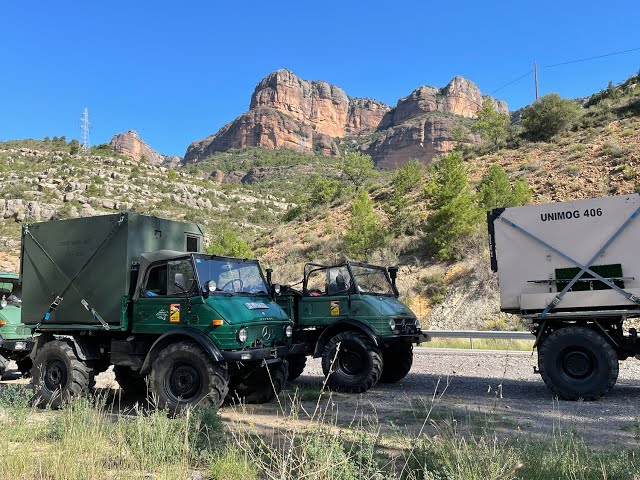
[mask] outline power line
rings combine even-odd
[[[534,70],[531,70],[518,77],[506,84],[490,92],[490,96],[497,92],[519,81],[523,79],[534,72]]]
[[[603,58],[612,56],[631,52],[640,50],[640,47],[635,48],[622,51],[614,52],[596,56],[580,59],[574,60],[548,65],[543,68],[550,68],[565,65],[582,62]]]

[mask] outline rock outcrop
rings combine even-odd
[[[293,72],[283,69],[272,73],[259,82],[251,98],[249,111],[223,127],[215,134],[190,144],[183,162],[197,162],[217,152],[223,152],[233,148],[260,147],[271,149],[288,149],[304,153],[318,153],[324,155],[340,155],[338,145],[342,140],[371,155],[380,167],[389,168],[402,165],[413,157],[428,162],[437,154],[449,151],[455,146],[453,134],[455,128],[473,120],[485,102],[490,101],[500,113],[509,113],[505,102],[482,95],[475,83],[457,76],[443,88],[421,86],[406,97],[400,99],[394,109],[376,100],[360,98],[349,98],[341,88],[322,81],[309,81],[298,78]],[[474,142],[480,141],[479,136],[467,133],[467,141]]]
[[[152,164],[179,164],[180,157],[165,156],[152,149],[149,145],[145,143],[135,130],[130,130],[126,132],[114,135],[110,143],[111,148],[115,152],[126,156],[137,161],[141,161]]]

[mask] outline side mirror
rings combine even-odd
[[[272,285],[272,279],[273,269],[269,268],[268,268],[264,271],[266,271],[266,278],[268,285]]]
[[[392,287],[396,297],[398,297],[399,293],[396,284],[397,275],[398,271],[399,270],[397,266],[390,266],[392,267],[388,267],[388,271],[390,279],[391,279]]]
[[[174,282],[175,286],[181,290],[182,292],[186,292],[187,291],[186,287],[186,283],[185,279],[184,274],[180,273],[176,273],[174,277]]]
[[[216,282],[212,280],[209,280],[205,282],[202,294],[204,298],[208,298],[209,294],[216,291],[217,286]]]

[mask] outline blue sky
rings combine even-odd
[[[274,69],[288,68],[305,79],[320,79],[342,86],[348,95],[376,98],[392,105],[420,85],[443,86],[456,74],[476,81],[483,93],[489,93],[531,69],[534,58],[541,66],[640,47],[637,24],[640,14],[638,1],[597,2],[591,1],[466,1],[449,2],[413,1],[251,1],[219,2],[212,1],[152,2],[112,0],[108,2],[4,1],[0,8],[0,140],[61,135],[79,138],[81,110],[87,105],[92,123],[91,144],[108,142],[114,133],[134,128],[154,148],[165,154],[183,155],[190,142],[209,135],[247,109],[255,83]],[[540,94],[555,91],[566,97],[584,96],[605,87],[610,79],[617,83],[640,70],[640,50],[630,53],[560,67],[540,69]],[[532,75],[496,93],[514,109],[530,103],[534,95]]]

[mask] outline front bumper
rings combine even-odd
[[[31,339],[20,339],[8,340],[2,339],[4,340],[0,340],[0,349],[7,351],[15,353],[19,353],[23,352],[26,353],[30,353],[35,345],[35,341]]]
[[[386,346],[398,343],[409,343],[416,344],[425,343],[430,340],[429,336],[421,332],[416,333],[406,334],[398,334],[394,335],[382,336],[377,337],[378,344]]]
[[[261,348],[256,348],[233,351],[223,351],[222,353],[223,357],[226,362],[244,362],[276,358],[282,358],[291,355],[298,355],[306,353],[306,345],[302,343],[297,343],[293,344]]]

